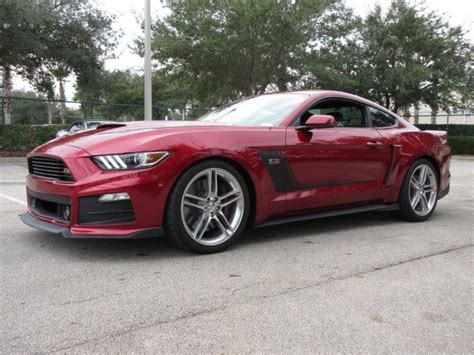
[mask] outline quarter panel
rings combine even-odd
[[[384,202],[391,203],[398,200],[400,190],[407,171],[414,161],[422,157],[429,157],[435,164],[440,174],[440,190],[444,190],[449,186],[450,174],[449,170],[451,154],[451,150],[447,144],[443,144],[438,137],[426,132],[421,131],[413,127],[408,127],[404,128],[396,128],[384,129],[378,130],[383,137],[386,144],[400,147],[398,162],[396,162],[391,178],[392,185],[386,184],[379,192],[379,196]]]

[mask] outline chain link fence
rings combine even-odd
[[[10,124],[17,124],[38,125],[59,124],[69,124],[81,120],[133,121],[144,120],[144,107],[143,103],[110,103],[49,100],[37,98],[16,97],[12,97],[11,101]],[[176,108],[171,108],[160,106],[154,106],[152,109],[152,116],[153,120],[185,120],[194,119],[205,113],[190,107]],[[6,98],[0,95],[0,124],[6,124]]]
[[[68,124],[80,120],[134,121],[143,120],[144,114],[144,108],[143,103],[113,103],[49,100],[37,98],[19,97],[11,97],[11,113],[10,124],[44,125],[49,124]],[[412,123],[424,125],[428,124],[449,125],[474,125],[474,116],[469,110],[454,113],[439,112],[434,119],[431,112],[420,111],[416,117],[414,112],[401,114]],[[206,112],[202,109],[198,110],[190,106],[179,108],[172,108],[160,106],[154,106],[152,110],[153,120],[189,120],[195,119]],[[0,106],[1,111],[0,124],[5,124],[5,114],[6,100],[4,96],[0,96],[1,101]]]

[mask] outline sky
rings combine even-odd
[[[139,23],[137,19],[143,14],[144,8],[144,0],[95,0],[97,6],[116,16],[116,22],[113,27],[118,31],[122,31],[123,35],[115,52],[115,59],[108,59],[104,62],[106,70],[127,69],[141,70],[143,65],[143,59],[133,52],[132,48],[134,39],[138,37],[142,34]],[[429,9],[445,15],[452,25],[462,25],[465,29],[469,31],[469,37],[474,43],[474,0],[425,0],[424,4]],[[346,4],[355,10],[355,14],[363,16],[376,4],[380,4],[383,9],[387,9],[392,0],[345,0]],[[151,8],[152,20],[167,15],[167,11],[163,6],[161,0],[151,0]],[[66,83],[66,95],[68,99],[72,99],[74,92],[74,78],[70,78]],[[30,86],[19,78],[15,78],[14,83],[14,89],[28,89]],[[420,3],[420,0],[414,0],[413,3]]]

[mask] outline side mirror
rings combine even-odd
[[[301,126],[296,129],[303,130],[309,130],[319,128],[326,128],[335,127],[336,125],[336,121],[334,117],[330,115],[312,115],[312,116],[308,118],[304,126]]]

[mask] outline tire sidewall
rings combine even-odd
[[[168,233],[175,234],[170,237],[178,238],[181,243],[186,247],[198,253],[213,253],[221,251],[227,248],[237,240],[239,239],[247,223],[250,207],[250,202],[248,188],[243,178],[237,169],[230,164],[219,160],[208,160],[196,164],[186,170],[176,182],[173,191],[167,204],[167,209],[171,209],[171,213],[166,214],[165,227]],[[204,245],[199,243],[192,238],[187,231],[182,220],[181,213],[181,202],[185,189],[192,178],[202,171],[209,168],[219,168],[227,171],[235,177],[240,185],[244,196],[244,212],[239,226],[232,236],[224,242],[218,245],[212,246]],[[170,223],[174,226],[173,231],[169,227]]]

